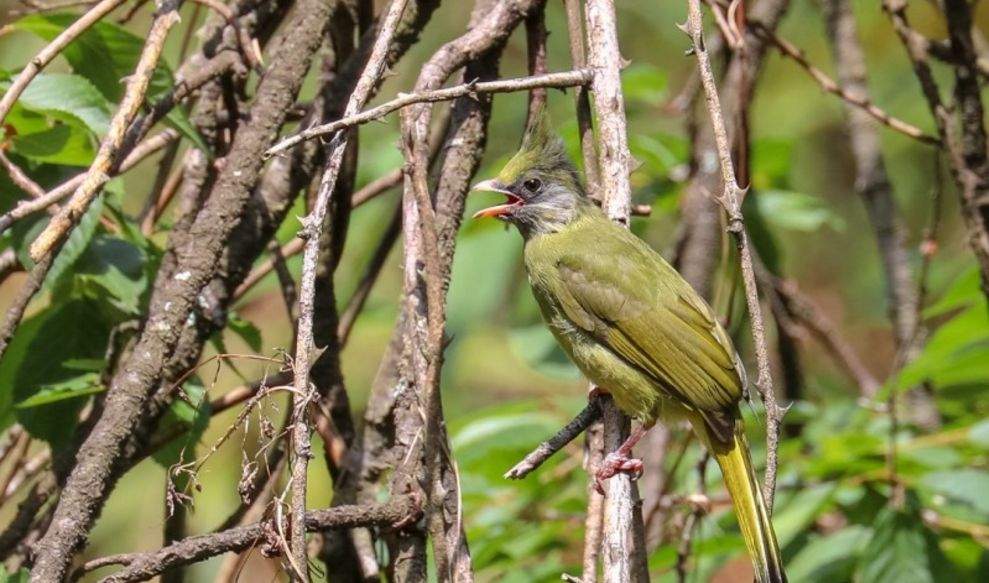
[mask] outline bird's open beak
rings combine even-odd
[[[505,188],[494,179],[479,182],[472,187],[471,191],[495,192],[505,195],[508,199],[506,203],[485,208],[475,213],[471,218],[494,217],[502,217],[510,213],[516,208],[522,205],[523,201]]]

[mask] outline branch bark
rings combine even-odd
[[[612,0],[589,0],[586,5],[586,27],[589,65],[595,71],[591,87],[594,94],[593,106],[596,119],[596,136],[603,210],[616,223],[628,228],[631,203],[631,155],[629,151],[620,75],[622,60],[619,49],[615,8]],[[629,475],[621,473],[609,480],[604,505],[603,560],[604,580],[610,583],[626,583],[630,581],[648,581],[644,535],[638,489]],[[628,436],[630,421],[609,398],[601,401],[605,452],[615,451]]]
[[[291,538],[290,545],[297,567],[305,571],[295,574],[303,581],[308,581],[305,531],[303,524],[305,513],[308,461],[311,456],[310,445],[311,429],[308,418],[309,406],[313,396],[309,376],[315,345],[313,338],[314,302],[317,266],[323,227],[347,146],[348,137],[346,133],[336,136],[330,145],[328,157],[312,213],[302,220],[305,245],[299,300],[299,318],[295,358],[293,363],[295,392],[293,397],[292,436],[294,459],[292,463]],[[379,82],[385,70],[387,52],[408,0],[392,0],[376,39],[369,59],[348,101],[343,115],[354,115],[362,108]]]

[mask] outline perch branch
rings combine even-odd
[[[601,410],[599,400],[595,399],[589,402],[582,411],[550,438],[543,442],[503,475],[507,479],[522,479],[539,467],[553,455],[572,441],[582,433],[593,423],[601,418]]]
[[[603,209],[610,219],[628,228],[631,203],[630,173],[632,168],[627,136],[625,108],[620,76],[623,60],[620,53],[614,2],[610,0],[589,0],[586,4],[586,28],[589,67],[594,71],[591,86],[594,95],[593,106],[597,123],[598,162]],[[609,480],[604,505],[604,523],[601,554],[605,581],[609,583],[648,581],[643,524],[637,487],[628,474],[620,474]],[[605,453],[616,450],[628,436],[630,421],[609,398],[600,403],[603,420]]]

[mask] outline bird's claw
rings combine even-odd
[[[603,482],[620,473],[626,473],[630,474],[633,480],[637,480],[643,473],[643,462],[639,459],[615,452],[607,455],[600,465],[595,473],[595,489],[599,494],[604,495],[604,491]]]

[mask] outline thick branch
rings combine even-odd
[[[597,123],[598,162],[603,210],[614,222],[628,227],[631,204],[631,155],[628,148],[625,111],[620,75],[622,60],[619,47],[614,3],[610,0],[591,0],[586,3],[588,63],[594,72],[591,88],[594,94],[593,105]],[[627,474],[620,474],[609,480],[604,510],[603,561],[605,582],[613,583],[648,580],[643,526],[637,487]],[[628,436],[629,421],[608,398],[601,403],[604,431],[604,449],[606,453],[616,450]]]

